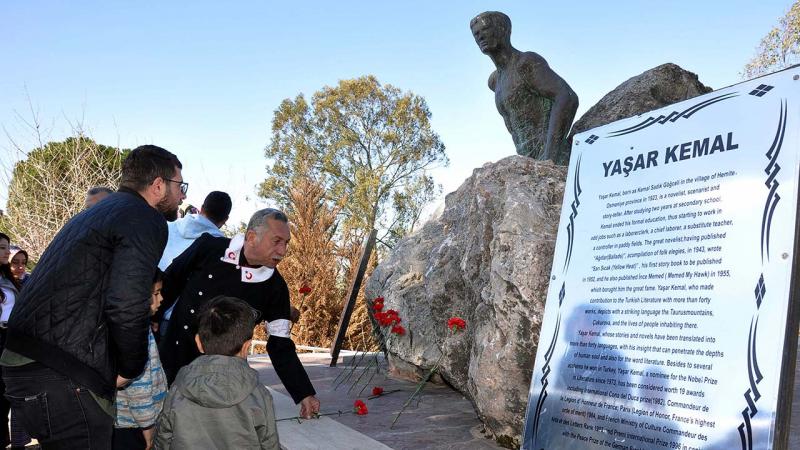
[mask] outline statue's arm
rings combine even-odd
[[[494,92],[496,92],[497,76],[498,78],[497,71],[493,71],[488,80],[488,87]],[[503,119],[506,127],[508,131],[512,134],[513,139],[515,135],[512,129],[508,114],[503,113],[503,111],[499,111],[501,116]],[[500,108],[498,105],[498,109]],[[516,139],[515,142],[516,145]]]
[[[545,59],[534,53],[530,52],[525,54],[525,68],[529,73],[528,79],[532,81],[536,90],[546,97],[553,99],[553,103],[550,113],[544,151],[542,155],[543,159],[550,159],[555,160],[559,157],[558,152],[562,141],[567,138],[573,120],[578,107],[578,98],[576,94],[562,78],[550,68]]]

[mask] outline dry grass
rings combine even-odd
[[[336,242],[337,209],[330,207],[324,199],[324,190],[320,185],[306,178],[295,181],[289,197],[291,203],[287,209],[292,231],[292,238],[289,252],[279,268],[289,286],[292,305],[301,311],[300,321],[293,326],[292,335],[295,344],[319,347],[330,347],[335,337],[344,303],[349,292],[350,284],[362,253],[361,240],[356,236],[346,239],[344,244]],[[364,350],[373,350],[377,347],[373,340],[363,294],[359,293],[342,348]],[[267,336],[263,327],[259,325],[255,330],[254,339],[265,340]],[[305,285],[312,289],[306,296],[298,292]],[[264,350],[258,347],[254,351]]]

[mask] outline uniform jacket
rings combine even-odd
[[[248,366],[246,359],[237,357],[212,355],[199,357],[189,365],[181,369],[169,392],[162,413],[159,417],[154,445],[155,449],[235,449],[239,450],[260,449],[280,449],[272,397],[267,388],[258,382],[258,373]]]
[[[232,296],[243,300],[261,313],[260,320],[265,320],[270,334],[267,345],[267,350],[276,372],[293,399],[297,403],[307,396],[316,394],[313,387],[297,355],[289,333],[290,325],[290,306],[289,291],[285,281],[277,270],[265,267],[249,268],[242,249],[243,237],[238,235],[234,240],[204,234],[173,262],[165,272],[162,294],[164,298],[160,311],[166,310],[179,298],[174,308],[166,334],[158,344],[163,366],[170,384],[180,368],[188,364],[200,355],[194,340],[197,330],[196,319],[203,305],[211,299],[220,295]]]
[[[167,226],[163,216],[134,191],[122,188],[98,204],[76,215],[59,231],[43,254],[16,302],[8,324],[7,349],[39,362],[65,375],[103,397],[111,400],[114,394],[116,375],[134,379],[141,373],[148,358],[147,349],[152,282],[156,267],[167,241]]]

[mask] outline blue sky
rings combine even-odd
[[[228,190],[234,199],[233,220],[245,220],[263,201],[256,198],[255,187],[265,176],[263,149],[269,142],[271,116],[283,98],[312,93],[339,80],[373,73],[379,80],[425,97],[433,114],[433,126],[445,144],[452,165],[433,172],[446,193],[456,189],[474,168],[516,152],[494,105],[492,92],[485,85],[494,65],[474,44],[468,26],[470,18],[487,9],[506,12],[513,22],[512,43],[520,50],[537,51],[573,87],[580,99],[578,117],[604,95],[625,80],[662,63],[672,62],[698,74],[702,82],[716,89],[741,81],[740,73],[761,39],[791,5],[789,0],[644,2],[640,1],[530,1],[278,2],[175,1],[171,2],[37,1],[8,0],[0,3],[0,124],[8,135],[29,149],[35,144],[16,116],[29,117],[28,96],[52,140],[63,139],[78,122],[99,142],[131,148],[150,143],[165,147],[182,158],[191,203],[199,204],[209,190]],[[0,134],[0,152],[5,160],[13,156],[7,137]]]

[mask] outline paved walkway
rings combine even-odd
[[[342,356],[336,368],[329,367],[330,358],[328,354],[309,353],[299,355],[317,390],[323,413],[341,410],[349,412],[340,416],[330,416],[333,420],[385,445],[394,449],[475,450],[495,450],[503,448],[481,434],[482,427],[470,402],[459,393],[448,387],[427,383],[418,404],[415,400],[400,417],[393,429],[388,428],[396,414],[417,386],[408,382],[386,378],[384,362],[382,372],[374,377],[359,396],[360,391],[373,371],[364,377],[357,387],[348,392],[353,383],[348,381],[335,388],[334,380],[347,369],[352,356],[348,355]],[[267,357],[251,356],[250,365],[259,371],[261,381],[270,388],[285,394],[285,389],[272,368]],[[360,416],[349,413],[356,398],[365,401],[369,410],[368,415]],[[331,446],[332,442],[321,442],[317,448],[332,449],[336,448],[359,449],[375,448],[366,443],[340,446]],[[401,391],[368,400],[373,386],[382,386],[386,392],[396,389]],[[304,422],[300,424],[294,422],[293,426],[300,430],[303,426],[314,427],[316,421]],[[295,444],[293,448],[314,449],[312,445]],[[360,372],[356,372],[351,381],[355,379]],[[297,408],[290,414],[297,415]]]
[[[477,450],[502,448],[493,441],[483,436],[480,431],[482,427],[469,401],[450,388],[429,383],[425,388],[419,405],[415,403],[405,411],[393,429],[389,429],[392,419],[416,386],[407,382],[387,378],[384,371],[374,377],[362,394],[357,394],[364,385],[364,380],[352,392],[347,391],[353,383],[347,382],[334,390],[334,380],[348,367],[350,356],[345,355],[336,368],[329,367],[330,355],[317,353],[301,354],[301,359],[318,391],[324,412],[350,408],[356,398],[366,401],[370,413],[364,417],[348,414],[332,419],[393,449]],[[797,365],[795,373],[792,415],[790,423],[789,449],[800,449],[800,352],[798,352]],[[252,366],[259,371],[262,382],[271,388],[286,394],[267,357],[252,356],[250,361]],[[366,398],[374,385],[379,385],[387,391],[398,389],[402,391],[370,400]],[[339,447],[321,446],[317,448],[370,448],[367,446]],[[290,404],[284,410],[292,411]],[[296,448],[316,448],[309,446]]]

